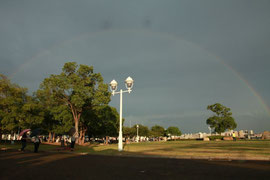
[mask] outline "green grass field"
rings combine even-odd
[[[230,141],[197,141],[179,141],[157,142],[149,142],[135,143],[124,145],[124,149],[122,152],[118,152],[117,148],[118,148],[117,144],[109,145],[101,145],[75,146],[75,153],[87,153],[91,154],[114,155],[146,156],[144,155],[155,156],[167,157],[182,158],[239,158],[258,159],[266,159],[270,160],[270,141],[264,140],[252,140]],[[56,151],[61,146],[53,145],[41,144],[39,150],[52,152]],[[1,143],[0,148],[6,147],[11,150],[16,150],[20,148],[20,144],[16,143],[12,145],[8,143]],[[29,151],[33,151],[33,144],[29,142],[25,150]]]

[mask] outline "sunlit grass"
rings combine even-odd
[[[94,145],[82,146],[76,145],[74,153],[87,153],[91,154],[114,155],[130,155],[134,156],[147,155],[155,156],[176,157],[229,157],[253,157],[270,158],[270,141],[262,140],[258,140],[256,141],[208,141],[210,142],[202,141],[180,141],[158,142],[144,142],[140,143],[124,144],[124,150],[121,152],[118,151],[118,144],[106,145]],[[41,144],[39,150],[51,152],[58,151],[60,146]],[[0,143],[0,148],[5,147],[11,149],[18,149],[22,146],[18,143],[14,144],[15,145]],[[32,143],[28,143],[26,150],[33,151],[34,148]],[[62,150],[68,152],[68,150]]]

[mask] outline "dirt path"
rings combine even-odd
[[[56,153],[42,152],[38,153],[26,152],[12,152],[0,152],[0,180],[9,179],[75,179],[151,179],[222,179],[268,179],[270,176],[270,161],[218,161],[196,160],[162,158],[136,157],[103,156],[91,155],[85,155],[74,153],[66,153],[62,152]]]

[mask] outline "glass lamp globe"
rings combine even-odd
[[[133,87],[134,81],[131,77],[129,77],[125,80],[126,88],[129,90]]]
[[[110,84],[111,91],[113,91],[113,92],[117,90],[117,87],[118,83],[114,80],[112,80]]]

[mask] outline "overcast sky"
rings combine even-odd
[[[269,81],[270,73],[270,1],[238,0],[197,0],[191,1],[171,0],[113,0],[67,0],[63,1],[51,0],[0,0],[0,72],[6,75],[15,83],[28,88],[30,93],[37,90],[42,80],[52,74],[59,74],[65,62],[74,61],[80,64],[93,65],[95,72],[100,72],[107,84],[113,79],[117,80],[120,88],[124,88],[124,80],[130,75],[135,81],[133,93],[123,95],[123,116],[126,120],[124,125],[129,126],[139,123],[150,127],[156,124],[164,126],[178,126],[182,132],[209,132],[205,121],[212,113],[207,111],[207,105],[219,103],[231,108],[234,117],[238,125],[237,130],[246,129],[261,132],[270,128],[270,85]],[[111,105],[119,108],[119,95],[112,97]]]

